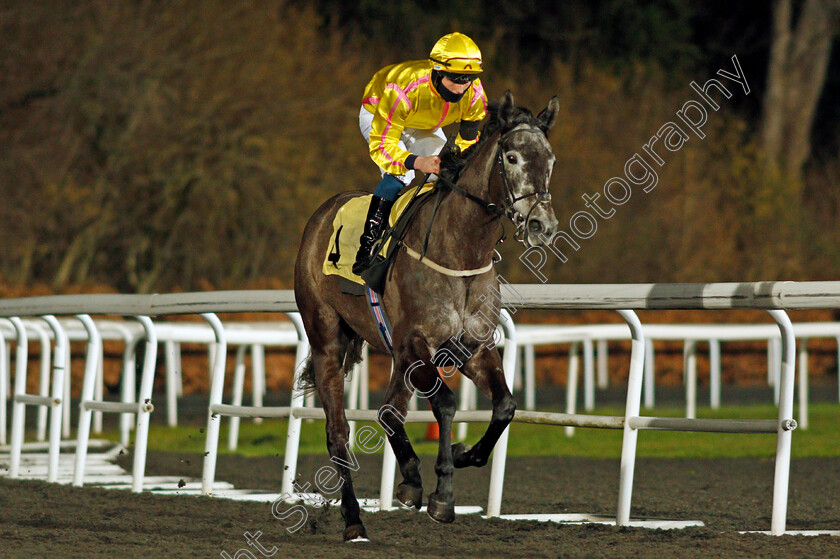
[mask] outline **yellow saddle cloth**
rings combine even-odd
[[[363,232],[368,209],[372,194],[354,198],[346,203],[339,209],[333,222],[333,232],[330,239],[322,269],[325,275],[338,275],[358,284],[365,285],[364,280],[351,271],[360,245],[360,238]],[[393,226],[399,217],[406,209],[416,189],[421,188],[418,197],[433,189],[433,184],[428,183],[419,187],[412,188],[398,198],[391,211],[389,219],[389,226]],[[388,243],[384,244],[379,253],[384,255],[387,251]]]

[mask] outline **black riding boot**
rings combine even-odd
[[[358,275],[371,265],[373,257],[372,253],[374,244],[378,240],[383,228],[383,224],[387,222],[392,207],[394,202],[375,195],[373,194],[365,222],[364,231],[360,239],[360,247],[357,253],[355,262],[352,268],[353,273]]]

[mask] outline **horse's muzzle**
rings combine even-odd
[[[554,215],[553,211],[549,210],[545,215],[532,217],[527,224],[527,235],[528,245],[533,246],[540,246],[544,244],[553,236],[557,229],[558,225],[558,221]]]

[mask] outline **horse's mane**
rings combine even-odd
[[[516,106],[509,108],[503,119],[500,113],[500,103],[497,101],[490,103],[487,110],[488,116],[478,142],[473,147],[485,141],[496,132],[500,130],[503,133],[525,123],[530,124],[535,127],[539,127],[540,123],[529,109]]]
[[[538,128],[541,124],[529,109],[516,106],[508,109],[504,117],[500,114],[500,104],[497,100],[489,104],[487,110],[488,116],[482,128],[478,141],[462,152],[456,147],[450,147],[440,152],[441,162],[441,177],[455,183],[467,164],[475,155],[486,141],[497,132],[504,133],[521,124],[530,124]]]

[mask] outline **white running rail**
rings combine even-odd
[[[796,424],[792,417],[795,350],[794,331],[784,309],[840,308],[840,282],[763,282],[758,283],[690,284],[502,285],[502,294],[506,306],[553,310],[596,308],[618,310],[629,325],[633,336],[630,380],[625,417],[619,418],[587,415],[519,412],[514,420],[561,425],[622,428],[624,432],[617,525],[628,525],[638,429],[653,429],[738,432],[775,432],[777,443],[771,534],[784,534],[788,491],[791,433]],[[768,310],[782,333],[782,367],[778,418],[758,421],[701,420],[686,418],[658,418],[639,415],[645,344],[644,329],[632,311],[639,309],[730,309],[749,308]],[[248,416],[284,416],[289,409],[224,406],[220,403],[225,344],[224,329],[211,312],[295,312],[294,295],[289,291],[232,291],[225,292],[148,295],[78,295],[35,297],[0,301],[0,317],[43,316],[53,330],[56,341],[52,401],[39,404],[52,406],[50,433],[50,473],[54,472],[53,459],[58,457],[67,340],[57,320],[49,315],[101,314],[135,316],[154,316],[172,314],[202,314],[211,325],[217,338],[216,359],[208,413],[207,456],[205,460],[204,491],[208,494],[215,467],[215,450],[218,440],[218,419],[221,414]],[[488,412],[459,412],[455,421],[486,421]],[[348,410],[347,417],[352,420],[369,419],[370,410]],[[301,410],[292,417],[322,417],[317,410]],[[430,412],[417,412],[410,420],[429,421]],[[26,402],[25,394],[15,393],[16,401]],[[294,422],[290,421],[290,438],[287,444],[292,444]],[[292,407],[302,407],[293,394]]]

